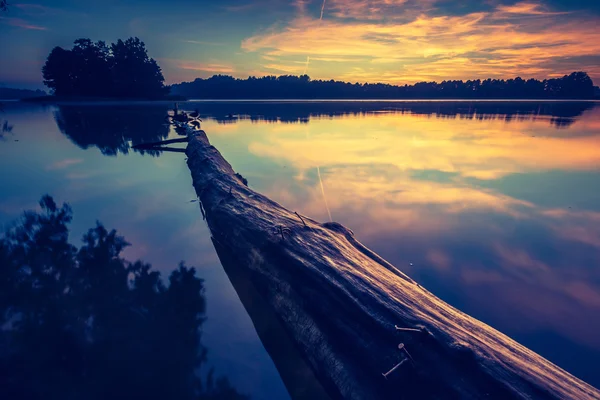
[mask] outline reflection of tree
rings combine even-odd
[[[128,154],[130,147],[130,142],[134,145],[146,142],[154,142],[162,140],[168,136],[169,127],[165,122],[167,106],[145,104],[147,105],[93,105],[67,105],[59,106],[59,110],[55,112],[55,120],[60,130],[81,148],[86,149],[91,146],[98,147],[104,155]],[[140,150],[134,150],[143,153],[157,154],[159,153]]]
[[[68,205],[58,207],[50,196],[44,196],[41,201],[42,213],[26,212],[20,223],[0,237],[0,327],[0,398],[113,399],[151,398],[178,399],[243,399],[224,378],[214,379],[211,373],[204,382],[195,375],[206,356],[206,349],[200,344],[200,329],[204,319],[205,305],[203,280],[197,277],[194,269],[181,264],[170,276],[168,285],[163,283],[158,272],[152,271],[150,265],[141,262],[129,263],[119,256],[128,243],[113,230],[109,232],[99,223],[84,235],[82,247],[78,249],[67,241],[72,213]]]
[[[509,122],[513,120],[523,120],[548,117],[549,123],[556,126],[568,126],[585,111],[594,107],[594,103],[588,102],[561,102],[475,101],[423,102],[406,101],[390,102],[350,102],[346,101],[324,102],[309,102],[267,102],[203,103],[201,112],[205,115],[212,116],[217,122],[226,124],[235,122],[241,119],[249,119],[254,121],[303,123],[314,117],[336,117],[348,115],[363,115],[382,112],[393,113],[407,113],[427,115],[434,115],[441,118],[452,118],[486,120],[500,119]]]
[[[13,128],[13,125],[9,124],[8,120],[5,120],[0,118],[0,140],[3,140],[6,133],[11,133]],[[2,103],[0,103],[0,113],[4,113],[4,109]]]

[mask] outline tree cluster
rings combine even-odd
[[[204,282],[196,276],[194,268],[188,268],[182,263],[170,276],[167,284],[163,283],[159,273],[151,270],[151,266],[140,261],[130,263],[120,256],[127,244],[124,238],[98,224],[84,235],[82,246],[78,249],[67,241],[72,213],[68,205],[58,206],[50,196],[44,196],[40,202],[41,212],[26,212],[20,222],[0,237],[0,375],[0,399],[126,399],[143,398],[213,400],[222,399],[243,399],[224,378],[214,378],[210,372],[207,379],[198,379],[197,372],[206,357],[206,350],[200,343],[200,330],[205,318]]]
[[[164,79],[161,69],[155,60],[149,57],[144,43],[137,38],[130,38],[124,41],[119,40],[109,46],[105,42],[99,41],[94,43],[89,39],[79,39],[75,41],[72,49],[68,50],[56,46],[50,53],[42,70],[45,85],[51,89],[56,96],[101,97],[134,98],[160,98],[168,94],[168,89],[164,84]]]
[[[594,87],[591,78],[584,72],[574,72],[563,77],[542,80],[517,78],[505,80],[498,79],[472,80],[453,80],[438,82],[420,82],[413,85],[397,86],[379,83],[350,83],[338,81],[311,80],[309,76],[267,76],[259,78],[238,79],[224,75],[216,75],[207,79],[199,78],[192,82],[186,82],[171,86],[171,93],[191,98],[214,99],[384,99],[467,99],[475,98],[492,99],[534,99],[557,98],[589,99],[594,97]]]

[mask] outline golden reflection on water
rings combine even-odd
[[[215,125],[205,128],[214,141],[235,140],[254,157],[274,163],[279,168],[272,168],[257,189],[289,208],[300,211],[321,221],[329,219],[316,170],[318,166],[333,219],[353,229],[357,238],[418,280],[436,282],[436,294],[509,334],[551,331],[600,351],[600,319],[590,317],[600,312],[600,209],[542,206],[538,202],[505,193],[493,183],[514,175],[530,176],[531,191],[536,191],[536,174],[557,171],[573,174],[600,170],[600,112],[597,108],[587,111],[569,127],[556,128],[547,118],[485,119],[438,118],[431,116],[386,113],[330,118],[312,118],[308,124],[264,124],[241,120],[238,124]],[[585,196],[592,188],[587,187],[571,196]],[[261,175],[245,165],[242,173]],[[229,155],[235,169],[240,162]]]

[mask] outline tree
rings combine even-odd
[[[109,49],[103,40],[94,43],[89,39],[79,39],[74,42],[75,44],[72,51],[75,63],[74,67],[77,75],[77,90],[81,93],[90,96],[111,96],[112,84],[110,67],[109,62]]]
[[[65,96],[78,94],[76,91],[76,85],[77,77],[75,68],[72,67],[75,63],[72,51],[64,49],[60,47],[55,47],[51,52],[48,57],[45,64],[42,69],[44,81],[44,84],[53,91],[56,96]]]
[[[144,43],[137,38],[130,38],[125,41],[119,40],[108,47],[105,42],[99,41],[94,43],[89,39],[78,39],[71,50],[66,50],[60,47],[53,48],[42,70],[45,84],[58,96],[115,97],[148,98],[159,98],[169,93],[164,84],[164,78],[160,68],[154,59],[148,57]]]
[[[130,38],[125,41],[119,40],[111,45],[111,66],[113,82],[115,86],[115,94],[120,97],[134,96],[145,97],[160,97],[166,94],[167,90],[164,86],[164,78],[160,68],[154,59],[148,57],[144,42],[137,38]]]

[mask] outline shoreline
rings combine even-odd
[[[171,102],[175,101],[180,102],[188,101],[188,99],[182,96],[173,95],[171,96],[166,96],[162,98],[123,98],[107,97],[103,98],[89,97],[57,97],[53,96],[33,97],[18,99],[15,100],[26,103],[39,103],[46,104],[50,103],[55,104],[74,104],[97,103],[128,103],[137,102],[141,103],[150,102],[154,103],[159,102]]]
[[[299,103],[600,103],[600,99],[527,99],[529,98],[518,99],[496,98],[498,99],[475,98],[455,98],[441,99],[435,98],[430,99],[426,98],[398,98],[394,99],[384,98],[380,99],[376,98],[367,99],[345,98],[335,98],[331,99],[323,98],[308,99],[288,98],[241,98],[219,99],[188,98],[181,96],[171,96],[164,98],[156,99],[134,98],[55,98],[51,96],[45,97],[24,98],[16,99],[0,99],[0,102],[17,102],[37,104],[99,104],[148,103],[175,102],[206,103],[286,103],[290,104]]]

